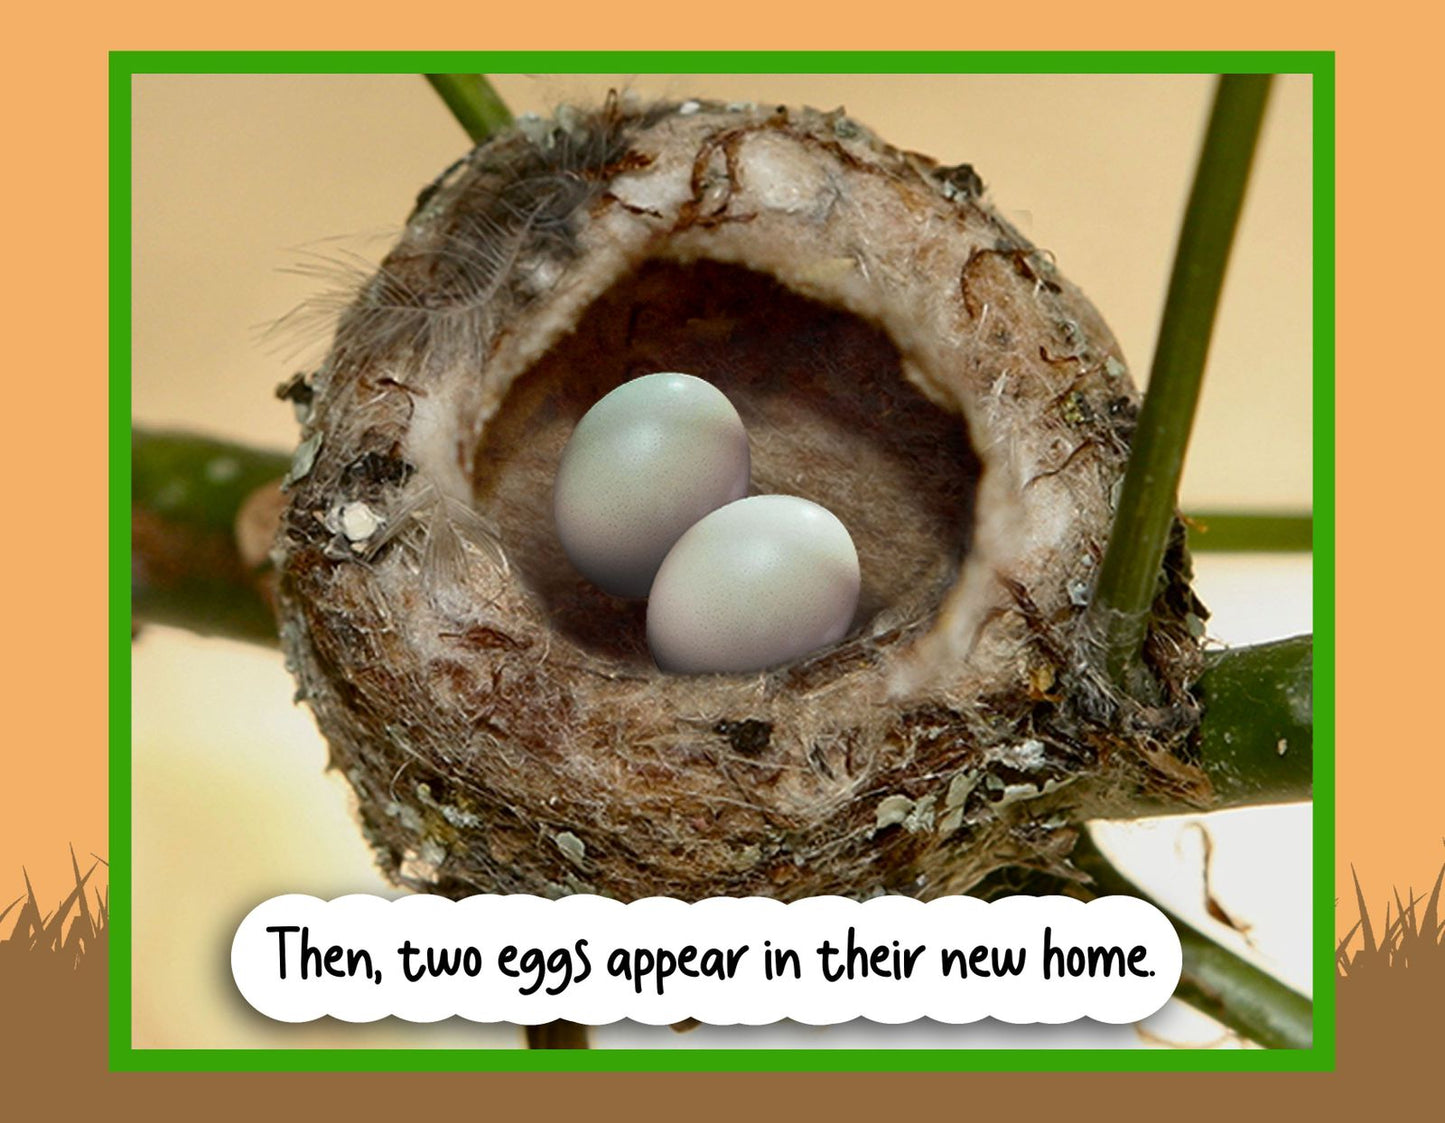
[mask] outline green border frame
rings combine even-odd
[[[1334,878],[1335,525],[1335,54],[1329,51],[826,51],[436,51],[119,51],[110,53],[110,304],[110,774],[111,932],[109,1036],[112,1071],[1325,1071],[1335,1068]],[[134,74],[423,73],[429,72],[682,73],[1293,73],[1313,76],[1313,267],[1315,747],[1314,836],[1314,1043],[1309,1050],[913,1049],[771,1049],[530,1051],[485,1049],[135,1049],[131,1043],[132,995],[130,485],[131,315],[131,81]]]

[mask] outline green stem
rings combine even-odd
[[[1242,552],[1307,553],[1312,550],[1313,529],[1312,516],[1308,514],[1262,514],[1216,511],[1191,512],[1185,517],[1189,549],[1193,552]]]
[[[1297,636],[1269,643],[1210,653],[1195,690],[1204,710],[1195,742],[1196,764],[1208,777],[1212,792],[1208,806],[1185,805],[1169,792],[1135,793],[1129,802],[1103,813],[1106,819],[1136,819],[1265,804],[1301,804],[1314,797],[1315,747],[1314,712],[1314,641],[1311,636]]]
[[[1091,621],[1103,639],[1105,666],[1111,678],[1125,688],[1138,689],[1134,682],[1170,529],[1175,515],[1178,487],[1224,275],[1241,207],[1271,80],[1269,75],[1228,75],[1220,77],[1179,241],[1149,383],[1098,584],[1090,609]]]
[[[1210,811],[1267,804],[1306,802],[1313,795],[1313,638],[1307,635],[1264,644],[1208,653],[1205,670],[1194,687],[1203,710],[1196,741],[1196,763],[1209,780],[1213,795],[1207,807],[1185,807],[1170,793],[1137,793],[1123,806],[1109,810],[1105,816],[1114,819],[1138,819],[1202,809]]]
[[[290,464],[287,456],[190,434],[139,430],[132,431],[132,611],[135,624],[160,623],[183,627],[197,633],[271,644],[277,641],[276,622],[269,598],[267,567],[242,557],[236,527],[244,506],[261,489],[281,479]]]
[[[505,103],[482,74],[426,74],[426,78],[474,142],[479,144],[513,123],[513,118]]]
[[[1311,797],[1313,769],[1312,735],[1313,665],[1311,636],[1299,636],[1285,640],[1213,654],[1196,688],[1205,710],[1199,738],[1200,762],[1210,779],[1220,806],[1234,807],[1303,800]]]
[[[1267,1048],[1308,1048],[1312,1040],[1312,1002],[1214,941],[1165,909],[1161,909],[1180,937],[1183,954],[1183,972],[1174,996],[1245,1037]],[[1115,868],[1085,833],[1074,851],[1073,862],[1090,876],[1101,895],[1129,895],[1157,904]]]

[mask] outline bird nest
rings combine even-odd
[[[329,357],[315,376],[278,545],[283,646],[386,872],[406,886],[436,892],[599,893],[619,898],[961,893],[1006,864],[1066,873],[1073,825],[1156,793],[1198,801],[1208,790],[1186,747],[1198,715],[1187,690],[1200,665],[1182,538],[1171,549],[1145,651],[1161,693],[1152,707],[1118,696],[1099,673],[1084,616],[1107,537],[1139,397],[1112,336],[1086,298],[988,204],[975,172],[890,147],[843,113],[692,102],[637,106],[613,97],[603,107],[531,120],[477,148],[423,192],[399,242],[342,316]],[[863,588],[852,631],[833,647],[752,675],[672,675],[648,657],[642,605],[598,592],[568,564],[551,522],[551,483],[570,430],[596,400],[629,377],[674,369],[707,378],[733,401],[751,437],[754,491],[798,494],[832,509],[854,534]]]

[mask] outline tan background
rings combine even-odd
[[[270,394],[276,382],[324,354],[333,290],[385,252],[418,189],[466,148],[458,128],[420,78],[408,76],[140,76],[134,81],[134,417],[146,425],[179,425],[285,448],[296,442],[290,410]],[[326,755],[305,711],[294,708],[279,656],[155,629],[134,650],[135,1045],[517,1045],[515,1030],[466,1026],[276,1027],[242,1006],[222,968],[234,924],[257,901],[278,892],[385,892],[348,812],[348,793],[321,769]],[[1212,84],[1206,76],[532,75],[497,75],[496,86],[517,112],[547,112],[565,100],[595,101],[615,86],[650,95],[845,106],[894,143],[978,168],[998,205],[1092,295],[1143,379]],[[1227,288],[1184,494],[1186,505],[1306,510],[1310,505],[1310,80],[1288,76],[1278,82]],[[1310,988],[1308,808],[1214,816],[1209,830],[1219,844],[1215,886],[1228,910],[1251,926],[1252,945],[1204,916],[1198,833],[1181,827],[1109,832],[1128,867],[1184,913],[1305,991]],[[597,1032],[597,1044],[650,1046],[1019,1044],[1136,1046],[1215,1042],[1218,1031],[1173,1005],[1138,1034],[1129,1027],[869,1027],[703,1030],[685,1037],[625,1024]],[[1236,644],[1310,630],[1308,558],[1201,561],[1203,596],[1217,610],[1212,634]],[[204,883],[207,894],[178,896],[174,886]]]

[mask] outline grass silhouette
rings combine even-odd
[[[1376,984],[1385,972],[1408,973],[1414,985],[1433,979],[1437,985],[1445,981],[1445,923],[1440,914],[1441,891],[1445,881],[1445,866],[1440,870],[1423,911],[1416,908],[1424,898],[1411,893],[1408,903],[1401,899],[1398,890],[1393,890],[1393,920],[1391,914],[1392,902],[1387,901],[1384,912],[1384,927],[1378,939],[1357,873],[1351,866],[1360,917],[1348,933],[1339,941],[1336,951],[1337,977],[1342,981]],[[1361,936],[1360,946],[1351,953],[1349,946],[1357,933]]]
[[[1336,946],[1339,1052],[1351,1064],[1404,1071],[1437,1058],[1439,1046],[1439,1014],[1445,1007],[1445,922],[1441,915],[1441,898],[1445,880],[1444,865],[1427,897],[1410,891],[1404,899],[1395,889],[1385,904],[1382,927],[1377,930],[1358,877],[1352,865],[1358,919]]]
[[[103,1056],[106,1030],[109,918],[108,885],[104,893],[90,883],[104,861],[98,857],[83,874],[71,847],[74,886],[53,911],[45,912],[26,871],[22,870],[26,892],[0,909],[0,1008],[8,1012],[0,1022],[0,1068],[24,1059],[54,1059],[42,1067],[49,1068],[66,1056]]]

